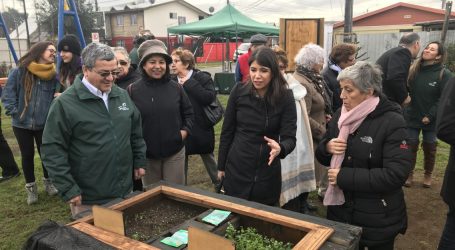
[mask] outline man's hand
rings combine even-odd
[[[81,195],[79,195],[72,198],[72,199],[67,202],[70,204],[75,206],[79,206],[83,203],[80,202],[82,202],[82,198]]]
[[[187,137],[188,135],[188,132],[185,130],[180,130],[181,135],[182,139],[183,142]]]
[[[425,115],[422,119],[422,123],[425,125],[429,124],[430,123],[430,119],[426,116]]]
[[[218,171],[217,176],[218,180],[221,181],[222,179],[222,177],[223,179],[225,175],[225,171]]]
[[[411,97],[408,95],[401,105],[401,106],[405,107],[409,105],[411,101]]]
[[[146,172],[144,168],[137,168],[139,169],[134,169],[134,174],[135,180],[137,180],[141,179],[142,176],[146,176],[145,175]]]

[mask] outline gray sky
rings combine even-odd
[[[279,18],[323,18],[327,21],[342,21],[344,17],[344,0],[229,0],[233,6],[246,15],[260,22],[279,22]],[[354,17],[363,14],[364,14],[398,2],[393,0],[354,0]],[[226,4],[227,0],[185,0],[204,11],[208,12],[209,7],[214,6],[215,12],[223,8]],[[441,9],[441,0],[413,0],[411,1],[402,1],[404,2]],[[22,1],[16,0],[0,0],[0,8],[14,7],[22,12]],[[99,7],[107,6],[120,5],[130,0],[98,0]],[[34,11],[33,5],[34,1],[40,2],[37,0],[26,0],[27,11],[31,13]],[[86,0],[86,2],[95,2],[95,0]],[[156,4],[163,0],[155,0]]]

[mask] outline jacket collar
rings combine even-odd
[[[99,99],[99,97],[98,97],[93,94],[86,88],[82,82],[83,74],[80,74],[76,76],[76,77],[73,84],[75,91],[77,95],[81,100],[88,99]],[[109,94],[109,99],[111,98],[118,97],[120,94],[119,86],[118,88],[114,83],[112,86],[111,92]]]

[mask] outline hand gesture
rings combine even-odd
[[[268,165],[270,166],[275,158],[279,155],[281,151],[281,147],[280,146],[276,141],[265,136],[264,135],[264,139],[267,141],[267,145],[271,148],[270,153]]]

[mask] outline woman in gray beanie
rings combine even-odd
[[[81,50],[81,46],[78,39],[75,35],[70,34],[65,36],[59,41],[58,46],[58,50],[60,54],[60,67],[58,77],[61,85],[56,89],[59,94],[69,87],[73,82],[77,74],[80,74],[82,71],[81,58],[80,60]]]
[[[172,59],[167,53],[167,49],[162,41],[154,39],[143,42],[138,49],[139,59],[140,57],[138,68],[142,75],[140,79],[127,88],[131,98],[141,113],[142,119],[143,134],[147,147],[146,155],[147,159],[146,174],[142,179],[144,188],[158,181],[163,180],[183,185],[185,181],[184,169],[185,153],[184,142],[191,130],[193,123],[193,109],[189,100],[182,86],[170,78],[170,66]]]

